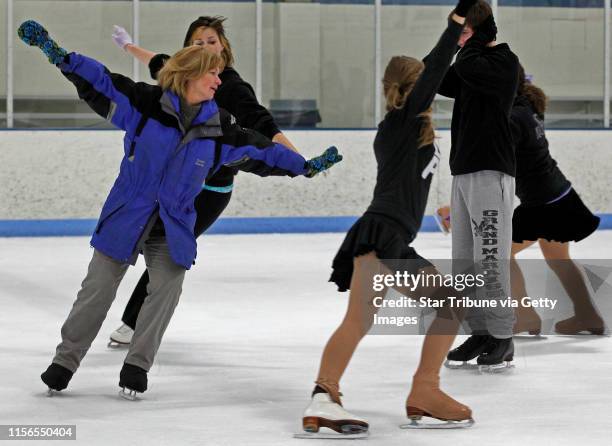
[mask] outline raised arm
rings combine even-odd
[[[80,98],[85,100],[92,109],[120,129],[127,130],[135,120],[141,119],[137,104],[144,102],[154,94],[154,87],[146,84],[136,84],[130,79],[122,75],[109,72],[105,66],[93,59],[76,53],[69,53],[58,45],[48,34],[45,28],[37,22],[29,20],[23,23],[18,30],[19,37],[29,45],[39,47],[48,58],[50,62],[60,68],[63,74],[76,86]]]
[[[448,25],[436,45],[424,61],[425,67],[423,71],[416,82],[404,108],[406,114],[411,115],[416,115],[427,110],[430,106],[444,79],[456,51],[458,41],[465,22],[465,16],[470,7],[474,4],[476,0],[460,0],[457,6],[448,21]]]
[[[122,27],[114,24],[113,28],[113,32],[111,36],[114,42],[117,46],[130,54],[144,64],[148,66],[150,60],[157,54],[153,52],[145,49],[134,44],[131,35]]]
[[[139,120],[142,114],[139,110],[145,109],[143,104],[150,98],[155,95],[155,87],[144,83],[135,83],[129,78],[120,74],[110,72],[105,66],[91,58],[75,53],[70,53],[59,67],[64,75],[75,85],[80,99],[84,100],[90,107],[94,111],[120,129],[125,130],[133,127],[135,120]]]

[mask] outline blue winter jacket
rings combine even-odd
[[[202,103],[200,111],[187,130],[181,124],[179,98],[173,93],[145,83],[136,83],[124,76],[110,72],[100,63],[83,55],[71,53],[65,62],[59,66],[65,76],[75,84],[80,98],[85,100],[93,110],[124,131],[124,153],[119,174],[105,202],[91,241],[93,247],[118,261],[127,262],[131,259],[150,219],[159,214],[164,226],[171,256],[175,263],[187,269],[191,267],[196,256],[196,242],[193,231],[196,218],[194,199],[200,193],[203,182],[223,165],[233,167],[262,176],[275,175],[295,176],[305,174],[305,159],[300,155],[252,131],[239,127],[231,115],[219,109],[213,100]]]

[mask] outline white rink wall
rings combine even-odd
[[[53,131],[39,130],[35,131],[0,131],[0,188],[3,192],[0,204],[0,220],[96,218],[117,174],[122,153],[122,131]],[[375,130],[316,130],[312,131],[286,131],[287,135],[307,157],[318,154],[329,145],[336,145],[345,159],[327,175],[310,180],[303,178],[261,178],[241,172],[237,178],[233,197],[224,217],[311,216],[352,216],[361,214],[370,202],[375,179],[376,169],[372,146]],[[585,202],[595,213],[612,213],[612,132],[603,130],[550,130],[547,132],[552,154]],[[438,132],[443,159],[432,184],[427,213],[431,214],[435,206],[448,202],[450,187],[448,156],[450,149],[450,132],[443,130]]]

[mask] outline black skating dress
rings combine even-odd
[[[556,161],[551,157],[544,129],[544,116],[537,113],[533,106],[525,96],[517,96],[511,114],[511,123],[513,138],[516,145],[517,172],[516,179],[516,194],[522,202],[515,210],[513,216],[513,241],[517,243],[542,239],[560,242],[578,241],[587,237],[599,227],[600,219],[589,210],[558,167]]]

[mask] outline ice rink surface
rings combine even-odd
[[[118,398],[118,375],[126,351],[107,349],[108,334],[117,327],[126,301],[143,268],[143,258],[128,273],[100,333],[67,390],[49,399],[39,376],[52,359],[61,326],[70,309],[92,253],[87,238],[0,238],[0,424],[76,424],[78,441],[66,444],[101,445],[298,445],[314,441],[292,439],[292,434],[301,430],[301,414],[309,398],[324,344],[343,316],[348,295],[337,293],[328,280],[331,261],[344,234],[207,236],[200,238],[198,264],[187,274],[183,295],[149,376],[149,389],[137,403]],[[371,434],[367,442],[376,445],[544,445],[609,445],[612,432],[612,337],[549,337],[545,340],[516,339],[515,371],[507,375],[479,375],[473,371],[442,370],[442,389],[473,409],[476,423],[470,430],[404,431],[397,428],[404,420],[404,404],[421,347],[421,336],[369,336],[362,342],[343,379],[344,407],[370,420]],[[575,258],[610,258],[612,251],[612,231],[600,231],[571,249]],[[450,238],[437,234],[420,234],[414,245],[424,258],[449,258]],[[522,258],[540,258],[539,250],[531,247]],[[315,445],[338,444],[333,440],[316,440]]]

